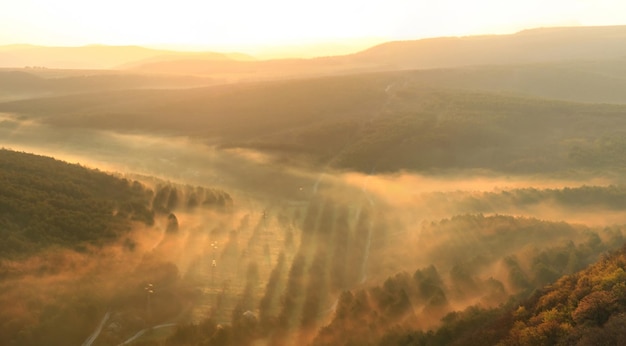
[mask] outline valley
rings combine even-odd
[[[386,43],[352,55],[311,59],[257,60],[242,55],[180,54],[126,47],[127,61],[112,61],[116,68],[64,69],[4,68],[0,77],[0,343],[10,345],[413,345],[519,344],[524,345],[626,340],[617,331],[625,312],[623,247],[626,228],[625,156],[626,98],[623,43],[626,31],[623,27],[540,29],[494,37],[445,38]],[[116,47],[55,49],[96,65],[96,59],[85,52]],[[560,41],[560,48],[536,50]]]

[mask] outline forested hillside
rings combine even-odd
[[[433,88],[425,85],[420,73],[402,73],[386,73],[226,86],[184,90],[138,90],[35,99],[0,104],[0,110],[56,126],[187,136],[222,147],[255,149],[295,163],[322,164],[337,168],[357,170],[363,172],[390,172],[404,169],[425,172],[449,169],[483,169],[509,173],[543,173],[579,170],[603,174],[620,171],[624,166],[623,153],[626,149],[622,128],[626,128],[625,105],[586,104],[458,90]]]
[[[86,243],[97,244],[115,239],[131,228],[131,221],[138,221],[148,225],[154,224],[154,217],[151,202],[154,193],[136,181],[129,181],[87,168],[58,161],[51,158],[1,149],[0,157],[0,226],[3,230],[0,253],[1,257],[26,257],[35,253],[48,246],[80,247]]]
[[[359,246],[366,242],[364,233],[340,235],[344,232],[339,227],[329,234],[324,226],[325,218],[317,231],[306,226],[317,207],[306,212],[303,242],[293,257],[284,249],[273,268],[263,294],[252,295],[255,286],[244,287],[228,326],[220,322],[216,315],[199,323],[179,325],[175,333],[162,341],[146,341],[143,345],[195,345],[203,342],[212,345],[232,345],[253,344],[258,341],[280,344],[294,343],[320,345],[388,345],[392,344],[446,345],[460,339],[463,345],[470,337],[465,333],[478,333],[511,307],[524,301],[532,294],[564,275],[571,275],[597,260],[600,254],[623,243],[623,229],[619,227],[600,229],[522,218],[502,216],[486,217],[478,215],[459,216],[422,226],[417,239],[403,239],[403,247],[396,246],[389,235],[375,227],[373,231],[376,244],[371,248],[368,272],[373,275],[401,267],[396,261],[404,261],[403,267],[416,269],[399,272],[384,279],[370,278],[359,286]],[[332,313],[330,321],[323,317],[330,305]],[[294,258],[290,266],[284,259]],[[396,248],[394,255],[385,249]],[[331,237],[335,242],[324,242]]]
[[[428,332],[409,332],[400,328],[388,334],[381,340],[381,344],[408,345],[620,345],[626,342],[623,326],[626,313],[626,300],[624,296],[624,288],[626,284],[626,247],[603,256],[599,261],[583,271],[565,276],[553,284],[538,290],[529,298],[519,303],[513,302],[497,309],[484,309],[473,307],[461,312],[456,312],[445,316],[442,327]]]
[[[59,246],[79,249],[86,244],[100,244],[114,240],[130,230],[134,221],[150,226],[154,224],[155,213],[166,214],[177,210],[202,207],[217,208],[228,208],[232,201],[230,196],[222,191],[197,187],[183,187],[161,182],[152,189],[137,181],[131,181],[73,164],[69,164],[47,157],[1,149],[0,155],[0,227],[3,231],[0,246],[0,257],[27,257],[49,246]]]
[[[227,213],[232,206],[231,196],[222,190],[171,183],[147,178],[149,185],[48,157],[0,149],[0,317],[0,345],[55,345],[78,344],[86,339],[92,328],[107,310],[113,308],[124,316],[125,327],[131,331],[145,323],[145,319],[152,318],[159,321],[180,314],[190,296],[178,296],[187,288],[178,284],[179,274],[177,266],[170,261],[171,250],[162,244],[164,235],[178,232],[178,221],[175,213]],[[146,316],[142,299],[147,281],[159,286],[159,294],[153,299],[161,303]]]

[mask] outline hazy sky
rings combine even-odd
[[[313,1],[281,0],[181,0],[173,1],[143,0],[0,0],[0,44],[27,43],[45,45],[74,45],[97,44],[128,45],[164,45],[193,46],[204,49],[241,50],[266,45],[299,45],[323,42],[348,42],[355,39],[372,38],[379,40],[410,39],[438,36],[502,33],[511,33],[522,29],[543,26],[600,25],[626,24],[626,0],[522,0],[518,1],[498,0],[317,0]]]

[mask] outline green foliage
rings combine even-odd
[[[140,184],[76,165],[72,165],[49,158],[35,155],[15,152],[2,149],[0,153],[0,207],[0,257],[27,256],[47,246],[58,245],[78,248],[85,242],[95,244],[114,239],[124,232],[130,230],[130,221],[138,221],[148,224],[153,224],[153,213],[150,208],[151,192]]]
[[[99,244],[116,239],[131,229],[133,222],[140,222],[150,226],[154,223],[155,212],[167,214],[172,210],[184,209],[209,208],[227,211],[233,204],[229,194],[220,190],[199,187],[183,186],[162,183],[158,185],[156,194],[137,181],[131,181],[77,165],[58,161],[51,158],[1,149],[0,155],[0,256],[5,258],[26,257],[49,246],[70,247],[79,250],[86,244]],[[173,217],[171,230],[176,229]]]

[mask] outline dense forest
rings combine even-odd
[[[488,309],[473,307],[461,312],[455,312],[444,317],[442,326],[435,330],[427,332],[408,332],[399,328],[383,337],[380,344],[409,345],[477,345],[481,344],[500,345],[619,345],[626,341],[623,328],[625,310],[624,289],[626,277],[624,276],[626,248],[621,249],[605,255],[596,263],[584,270],[561,278],[556,282],[534,292],[532,296],[519,303],[514,302],[495,309]]]
[[[2,235],[0,255],[6,259],[17,256],[27,257],[49,246],[79,247],[87,243],[95,244],[115,239],[130,229],[132,220],[150,225],[154,223],[154,213],[151,208],[151,200],[154,193],[136,181],[130,181],[79,166],[62,163],[51,158],[1,149],[0,154],[0,178],[3,182],[0,186],[0,208]]]
[[[0,237],[0,289],[2,293],[0,319],[0,339],[3,344],[24,344],[29,345],[79,343],[85,338],[85,331],[99,318],[98,313],[107,306],[128,305],[119,309],[125,311],[132,308],[130,301],[137,300],[136,287],[149,280],[159,286],[162,295],[171,294],[176,284],[178,268],[156,252],[146,256],[135,254],[141,248],[139,232],[146,232],[162,223],[165,232],[177,232],[176,212],[198,210],[226,212],[232,205],[232,199],[227,193],[215,189],[178,185],[161,181],[153,187],[96,170],[42,156],[2,149],[0,153]],[[171,302],[154,311],[155,316],[162,314],[169,315],[181,308],[179,298],[163,297]],[[127,271],[133,275],[132,279],[116,276]],[[120,265],[130,265],[121,270]]]
[[[26,257],[49,246],[80,247],[87,243],[96,244],[116,239],[131,229],[131,222],[139,222],[153,226],[155,213],[168,214],[179,208],[194,208],[200,206],[227,208],[232,202],[229,195],[219,190],[189,187],[178,187],[165,183],[156,186],[156,192],[137,181],[131,181],[98,171],[57,161],[51,158],[1,149],[0,154],[0,178],[3,182],[0,188],[0,225],[3,229],[0,256],[10,258],[15,256]]]

